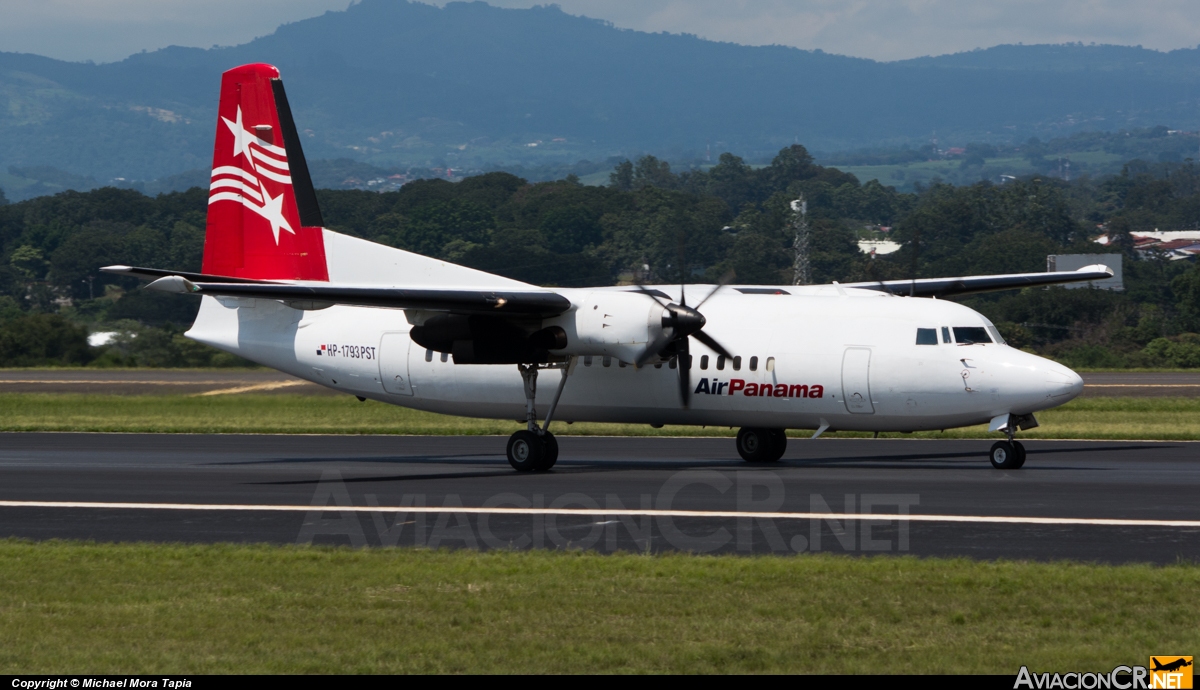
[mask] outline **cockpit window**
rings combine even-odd
[[[995,343],[1002,344],[1006,344],[1004,339],[994,324],[988,320],[984,319],[987,330]]]
[[[953,327],[955,341],[959,344],[989,343],[993,342],[985,327]]]
[[[936,329],[932,328],[917,328],[916,345],[937,345],[938,343]]]

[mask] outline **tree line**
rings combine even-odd
[[[713,282],[726,278],[745,285],[791,283],[791,200],[804,196],[811,230],[810,257],[814,282],[879,280],[1044,270],[1047,254],[1124,252],[1126,291],[1040,289],[968,298],[966,302],[996,322],[1011,343],[1080,366],[1200,366],[1200,272],[1195,263],[1136,253],[1130,236],[1140,230],[1196,228],[1200,222],[1200,173],[1192,162],[1130,162],[1119,175],[1070,182],[1033,176],[1005,184],[951,185],[937,182],[908,194],[815,162],[802,145],[783,148],[769,165],[754,166],[727,152],[710,168],[677,171],[654,155],[617,163],[606,186],[584,186],[572,174],[558,181],[531,183],[510,173],[492,172],[453,182],[435,179],[415,181],[394,192],[317,190],[323,214],[330,229],[541,285],[578,286],[633,282]],[[99,273],[99,266],[118,263],[199,271],[202,257],[207,192],[200,188],[150,197],[133,190],[102,188],[0,205],[0,357],[6,366],[53,364],[216,366],[242,363],[182,338],[198,302],[140,290],[136,280]],[[873,258],[858,250],[858,239],[883,234],[902,245],[898,252]],[[121,334],[102,349],[86,346],[87,333],[107,329]],[[1091,240],[1102,231],[1114,235],[1107,249]]]

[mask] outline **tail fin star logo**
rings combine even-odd
[[[244,157],[245,161],[244,167],[220,166],[213,169],[209,205],[219,201],[234,201],[262,217],[269,223],[277,246],[281,229],[294,235],[295,231],[288,222],[283,213],[284,192],[272,197],[263,184],[264,179],[287,185],[292,183],[285,149],[263,139],[243,125],[242,111],[239,105],[235,121],[221,116],[221,120],[233,136],[233,158]]]

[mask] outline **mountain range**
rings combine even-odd
[[[285,25],[244,45],[206,49],[171,47],[104,64],[66,62],[29,54],[0,53],[0,170],[46,166],[96,180],[158,178],[207,167],[211,154],[220,72],[244,62],[269,62],[280,67],[309,159],[347,158],[380,166],[480,167],[489,165],[559,163],[649,152],[668,157],[696,159],[726,151],[759,160],[796,141],[818,151],[926,141],[935,133],[943,141],[1019,141],[1086,130],[1115,130],[1164,124],[1177,129],[1200,128],[1200,48],[1160,52],[1134,47],[1098,45],[1011,46],[888,63],[779,46],[751,47],[683,35],[622,30],[602,21],[569,15],[553,5],[513,11],[475,2],[434,6],[400,0],[362,0],[346,9]]]

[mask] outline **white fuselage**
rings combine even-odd
[[[979,424],[1006,413],[1021,415],[1064,404],[1082,392],[1082,379],[1067,367],[996,342],[983,344],[943,343],[943,328],[984,327],[998,341],[994,327],[975,311],[953,302],[893,296],[865,290],[787,286],[784,294],[748,294],[727,287],[704,304],[705,331],[741,359],[737,369],[692,338],[691,403],[685,410],[679,400],[678,373],[667,363],[632,366],[633,357],[582,353],[608,351],[607,345],[572,341],[564,355],[575,355],[555,419],[564,421],[705,425],[879,431],[944,429]],[[522,381],[515,365],[456,365],[451,357],[422,348],[409,339],[410,322],[403,310],[339,306],[316,311],[298,311],[274,301],[206,297],[189,337],[296,376],[353,395],[397,405],[452,415],[517,420],[526,418]],[[570,312],[542,323],[571,328],[603,314],[607,300],[629,303],[629,288],[556,289],[576,305]],[[539,412],[544,414],[561,374],[545,370],[539,382]],[[917,328],[935,330],[938,344],[917,345]],[[688,286],[688,302],[695,305],[713,286]],[[615,353],[632,352],[646,343],[634,340],[610,349]],[[658,286],[677,303],[679,287]],[[645,305],[653,318],[651,298],[636,294]]]

